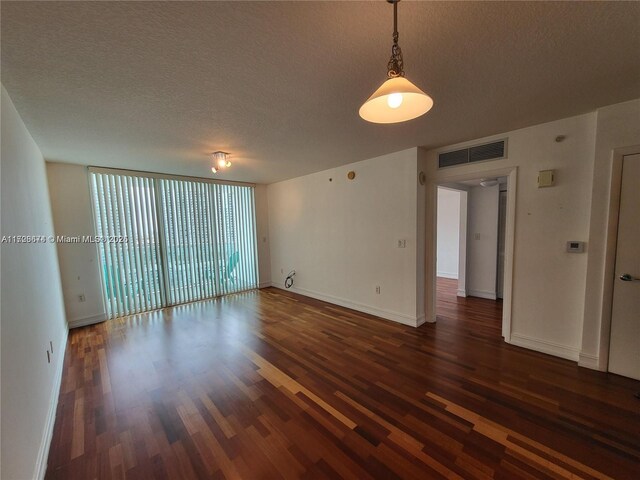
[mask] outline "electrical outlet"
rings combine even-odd
[[[476,241],[477,240],[480,240],[480,233],[475,233],[474,237]]]
[[[399,239],[397,243],[397,247],[400,248],[406,248],[406,239]]]
[[[81,294],[78,296],[79,302],[85,302],[86,300],[85,295],[83,294]]]
[[[281,269],[281,274],[285,273],[284,272],[284,270],[282,267]]]
[[[376,294],[380,294],[381,292],[381,288],[380,286],[376,286]]]

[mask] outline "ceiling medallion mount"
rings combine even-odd
[[[213,166],[211,168],[212,173],[216,174],[223,169],[229,168],[231,165],[231,161],[229,161],[230,154],[226,152],[221,151],[217,151],[210,154],[213,162]]]
[[[398,43],[399,35],[397,28],[397,3],[401,0],[387,0],[388,3],[392,3],[394,7],[394,22],[393,43],[391,56],[387,66],[387,74],[388,78],[404,77],[404,68],[402,53],[401,49]]]
[[[482,178],[479,184],[483,187],[490,187],[498,185],[499,183],[498,179],[494,178]]]
[[[433,100],[424,92],[405,78],[404,65],[401,49],[398,42],[399,35],[397,25],[397,9],[399,0],[386,0],[393,5],[394,13],[394,26],[392,52],[387,67],[387,79],[369,98],[360,108],[359,113],[363,119],[374,123],[398,123],[416,118],[428,112],[433,107]]]

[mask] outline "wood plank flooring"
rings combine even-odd
[[[497,478],[640,478],[640,402],[633,394],[640,390],[640,382],[576,367],[574,363],[505,344],[500,337],[500,303],[479,299],[457,299],[443,283],[438,290],[439,322],[412,328],[272,288],[115,320],[71,331],[47,472],[47,479],[210,479],[347,478],[360,479]]]

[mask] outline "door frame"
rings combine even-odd
[[[500,230],[500,226],[502,219],[502,215],[504,215],[504,233],[503,248],[504,252],[502,252],[503,257],[502,264],[502,273],[499,268],[496,275],[496,297],[502,299],[504,298],[504,277],[506,249],[506,220],[507,214],[506,209],[508,202],[508,185],[506,190],[499,190],[498,221],[497,263],[496,268],[500,263],[500,237],[501,239]],[[502,203],[502,195],[504,192],[505,202],[504,207],[501,207]],[[497,287],[500,283],[501,277],[502,274],[502,291]]]
[[[605,250],[602,314],[600,325],[598,369],[608,372],[613,302],[613,294],[615,282],[615,264],[616,258],[622,175],[623,157],[640,153],[640,145],[629,146],[613,149],[611,157],[611,181],[609,195],[609,206],[607,218],[607,230]]]
[[[456,174],[441,173],[435,177],[429,180],[426,199],[427,227],[426,237],[427,241],[425,283],[426,288],[425,303],[428,321],[436,322],[436,262],[437,252],[436,248],[437,236],[437,189],[439,185],[477,179],[483,177],[507,177],[507,201],[505,243],[504,287],[502,326],[502,335],[507,343],[511,343],[513,280],[515,241],[516,201],[518,166],[512,166],[497,169],[485,170],[481,168],[468,170],[464,173]]]

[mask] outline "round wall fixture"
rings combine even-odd
[[[426,181],[426,176],[424,172],[420,170],[418,178],[420,185],[425,185]]]
[[[347,175],[347,177],[349,180],[353,180],[354,179],[356,175],[354,171],[349,171]]]

